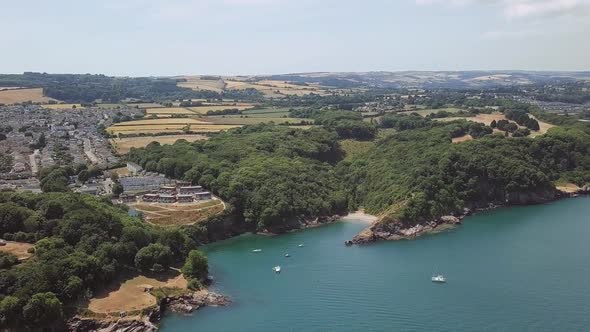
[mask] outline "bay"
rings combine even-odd
[[[409,241],[381,242],[372,245],[345,247],[344,241],[350,239],[367,224],[348,221],[273,237],[246,235],[206,246],[211,273],[215,278],[213,290],[232,297],[233,303],[223,308],[204,308],[189,316],[167,315],[161,325],[161,331],[422,331],[587,331],[590,321],[590,198],[584,197],[535,206],[504,208],[478,214],[464,219],[464,224],[455,229]],[[445,284],[435,284],[430,281],[432,273],[442,272],[449,281]],[[271,268],[276,265],[282,266],[282,273],[276,275]],[[262,249],[261,253],[251,253],[256,248]]]

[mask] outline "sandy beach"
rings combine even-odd
[[[365,213],[364,210],[359,210],[357,211],[349,214],[342,218],[343,221],[354,222],[360,222],[369,224],[374,222],[379,218],[375,216]]]

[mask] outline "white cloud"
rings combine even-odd
[[[565,15],[590,15],[590,0],[414,0],[418,5],[445,4],[457,6],[476,4],[497,4],[501,6],[503,13],[506,17],[515,19],[522,18],[555,17]]]

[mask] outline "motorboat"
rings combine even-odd
[[[273,266],[273,271],[276,273],[280,273],[281,271],[281,267],[279,266],[275,266],[274,268]]]
[[[288,258],[289,256],[290,258],[290,254],[286,253],[284,256]]]
[[[256,249],[252,250],[253,253],[257,253],[262,252],[262,249]]]
[[[304,247],[304,244],[299,244],[298,247]]]
[[[446,278],[441,274],[437,274],[439,275],[436,275],[431,278],[432,282],[439,283],[446,283]]]

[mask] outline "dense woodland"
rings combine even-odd
[[[325,128],[308,131],[261,126],[230,131],[207,142],[179,143],[172,146],[152,146],[131,152],[130,158],[150,170],[161,172],[206,186],[236,207],[236,211],[248,222],[257,222],[258,229],[284,224],[295,216],[325,215],[364,205],[371,214],[390,213],[393,219],[409,225],[459,211],[466,207],[480,206],[490,203],[526,203],[536,200],[528,194],[546,198],[552,194],[553,182],[562,180],[584,185],[590,181],[590,137],[587,130],[578,126],[554,129],[547,135],[533,139],[521,137],[531,132],[527,129],[512,130],[513,138],[493,133],[491,126],[467,121],[440,122],[414,115],[385,115],[377,126],[396,129],[396,133],[376,141],[375,147],[349,161],[343,161],[338,139],[351,137],[342,135],[338,128],[338,123],[361,123],[357,113],[342,111],[307,111],[303,115],[311,117]],[[512,111],[508,116],[526,125],[538,128],[538,123],[522,111]],[[451,139],[469,134],[477,140],[451,145]]]
[[[180,141],[173,145],[161,146],[154,142],[144,149],[132,149],[129,155],[130,160],[137,162],[147,170],[160,172],[172,177],[187,180],[210,189],[231,205],[235,211],[252,230],[280,230],[301,219],[330,215],[345,212],[347,208],[347,201],[342,188],[342,183],[335,172],[334,165],[343,158],[343,153],[338,144],[336,133],[320,128],[306,131],[270,125],[259,125],[233,130],[216,136],[207,141],[199,141],[192,143]]]
[[[207,273],[206,257],[193,249],[208,236],[205,228],[169,229],[165,230],[152,227],[136,218],[129,217],[125,209],[112,205],[108,199],[104,200],[89,196],[70,193],[50,193],[38,194],[5,192],[0,194],[0,233],[4,239],[35,243],[33,257],[17,265],[15,257],[9,254],[0,255],[0,324],[4,327],[56,327],[59,331],[63,318],[75,312],[74,305],[91,297],[93,293],[126,271],[160,272],[174,264],[181,265],[188,256],[183,270],[192,288],[199,288]]]

